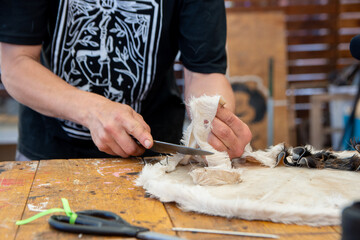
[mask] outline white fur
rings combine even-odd
[[[216,150],[207,142],[208,136],[210,134],[212,126],[211,124],[216,115],[219,104],[222,99],[220,95],[212,96],[207,96],[205,95],[198,98],[192,98],[189,103],[190,114],[192,121],[184,133],[182,141],[183,145],[194,148],[200,148],[207,151],[213,152],[215,154],[201,157],[197,156],[193,157],[189,155],[187,156],[178,154],[168,157],[167,162],[163,161],[162,164],[167,165],[166,172],[174,171],[178,163],[184,165],[188,164],[191,159],[203,164],[208,167],[190,174],[193,178],[193,180],[196,184],[205,185],[217,185],[233,183],[237,183],[241,181],[240,175],[240,171],[236,169],[232,169],[230,158],[227,152],[220,152]]]
[[[175,202],[185,211],[194,211],[207,214],[228,217],[233,217],[251,220],[267,220],[277,222],[318,226],[340,224],[341,211],[343,207],[360,198],[360,177],[360,173],[326,169],[321,170],[317,169],[286,167],[267,168],[259,166],[244,166],[242,176],[243,182],[234,185],[206,186],[195,185],[188,173],[191,166],[179,166],[172,173],[165,173],[165,167],[159,164],[145,166],[137,181],[137,185],[142,186],[151,194],[163,202]]]
[[[241,158],[251,157],[255,159],[262,164],[269,167],[274,167],[276,166],[276,162],[277,156],[284,148],[284,144],[280,144],[273,146],[272,146],[264,151],[265,150],[261,150],[253,151],[252,148],[249,143],[245,148],[244,152]]]
[[[190,116],[192,120],[185,132],[183,136],[182,142],[185,146],[194,147],[192,148],[199,147],[204,150],[209,151],[215,153],[204,158],[196,158],[195,160],[201,162],[205,161],[209,167],[213,167],[231,169],[231,162],[229,157],[226,152],[220,152],[214,149],[207,141],[208,136],[211,131],[211,123],[215,117],[221,96],[218,95],[214,96],[207,96],[205,95],[198,98],[192,98],[189,102]],[[190,159],[190,156],[186,156],[181,162],[183,164],[187,164]]]

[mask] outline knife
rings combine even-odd
[[[197,149],[176,144],[153,140],[153,146],[149,149],[151,150],[158,153],[168,153],[166,154],[178,153],[188,155],[210,155],[214,154],[213,152],[205,151],[206,150]]]

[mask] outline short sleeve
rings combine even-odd
[[[32,45],[41,44],[46,34],[47,18],[47,0],[0,0],[0,42],[12,43],[15,44]]]
[[[227,65],[225,45],[226,43],[226,15],[224,3],[224,0],[184,0],[181,9],[179,23],[180,23],[179,30],[179,46],[181,54],[181,60],[185,67],[194,72],[205,73],[225,73]]]

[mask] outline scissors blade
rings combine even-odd
[[[176,236],[168,235],[163,234],[149,231],[144,231],[146,232],[139,232],[136,236],[136,238],[140,239],[149,240],[185,240],[182,238],[180,238]]]
[[[187,155],[209,155],[214,154],[211,152],[199,149],[192,148],[180,145],[170,143],[154,140],[153,143],[154,141],[153,147],[149,150],[160,153],[179,153]]]

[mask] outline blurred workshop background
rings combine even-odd
[[[227,23],[228,77],[231,82],[236,95],[237,103],[236,113],[244,121],[248,123],[253,133],[252,147],[259,149],[284,141],[289,146],[310,144],[318,148],[332,148],[336,150],[348,149],[350,138],[360,138],[360,111],[356,111],[357,95],[360,84],[360,61],[353,58],[349,50],[349,45],[352,38],[360,33],[360,0],[234,0],[225,2],[227,9]],[[0,161],[14,160],[17,140],[17,119],[18,103],[9,96],[1,83],[1,61],[0,64]],[[183,90],[183,68],[180,61],[175,61],[174,68],[179,87]]]

